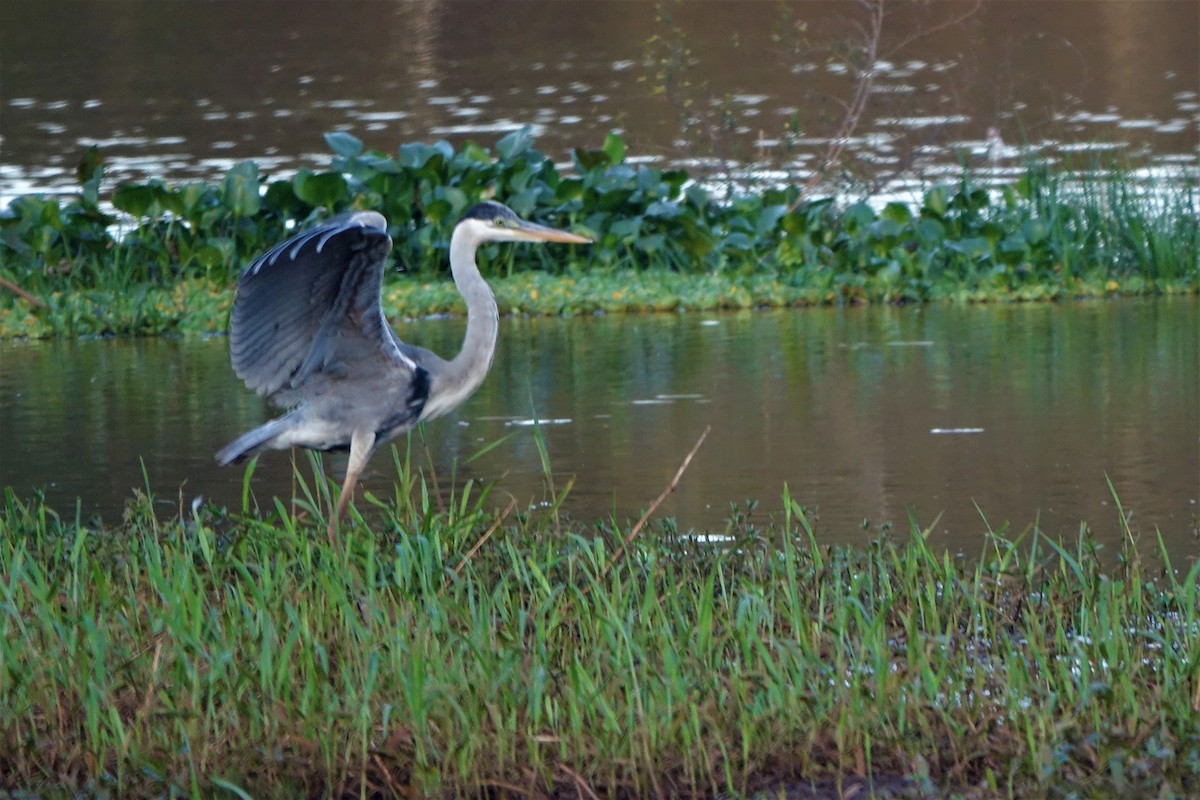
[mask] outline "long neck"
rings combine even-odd
[[[498,333],[498,309],[492,292],[480,274],[475,262],[475,253],[479,242],[471,235],[468,226],[458,226],[452,237],[450,247],[451,269],[456,286],[466,302],[467,310],[467,327],[461,351],[449,362],[444,382],[453,396],[453,406],[462,402],[481,384],[492,362]]]

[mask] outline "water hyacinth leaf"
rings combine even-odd
[[[197,262],[206,269],[215,269],[232,263],[235,250],[234,243],[229,238],[221,237],[211,240],[203,246],[195,250],[193,254]]]
[[[876,276],[880,282],[889,285],[896,283],[901,276],[901,266],[896,260],[891,259],[883,262],[882,268],[877,271]]]
[[[938,217],[944,216],[948,207],[948,201],[947,190],[943,187],[935,187],[926,194],[923,211]]]
[[[665,201],[656,201],[647,206],[646,213],[646,217],[668,220],[679,216],[684,211],[678,204]]]
[[[721,249],[744,250],[750,249],[753,245],[751,238],[747,234],[740,232],[735,232],[724,238],[721,242]]]
[[[531,216],[537,205],[537,199],[539,192],[535,189],[527,189],[507,198],[507,205],[516,213],[520,216],[525,217]]]
[[[533,135],[531,126],[523,126],[523,127],[506,135],[496,143],[497,152],[502,160],[509,161],[530,149],[533,141]]]
[[[787,208],[782,205],[773,205],[762,209],[758,216],[755,227],[756,233],[762,237],[766,237],[774,235],[780,220],[787,212]]]
[[[665,236],[662,234],[654,234],[641,237],[636,241],[636,246],[641,250],[649,254],[654,254],[664,249],[665,241]]]
[[[867,229],[871,237],[876,240],[892,240],[898,237],[902,233],[903,229],[900,224],[890,219],[885,219],[881,218],[871,223]]]
[[[103,158],[97,146],[93,145],[86,149],[76,167],[76,176],[81,187],[81,199],[85,205],[94,206],[98,203],[100,185],[103,177]]]
[[[971,259],[981,259],[991,253],[991,244],[988,239],[980,237],[970,237],[958,241],[948,240],[944,245],[950,250],[954,252],[959,253]]]
[[[572,151],[574,161],[579,171],[585,174],[590,173],[609,164],[609,158],[602,150],[577,148]]]
[[[401,167],[420,170],[427,175],[435,177],[440,174],[445,165],[454,155],[453,149],[444,139],[432,144],[416,143],[401,145],[398,149],[398,161]]]
[[[517,193],[525,190],[534,176],[533,170],[526,168],[522,168],[510,172],[506,180],[507,188],[510,193]]]
[[[322,207],[332,210],[346,199],[348,194],[348,187],[344,176],[337,172],[314,173],[306,168],[301,168],[291,182],[295,195],[309,205],[315,207]]]
[[[1036,246],[1045,241],[1049,234],[1049,230],[1045,222],[1039,219],[1032,219],[1022,222],[1020,230],[1022,235],[1029,245]]]
[[[357,159],[358,163],[372,171],[379,174],[396,175],[402,172],[400,165],[393,159],[387,156],[375,152],[371,152]]]
[[[958,210],[972,211],[976,212],[986,207],[988,203],[988,197],[987,192],[982,189],[969,189],[965,188],[955,194],[951,201],[950,206]]]
[[[634,171],[635,182],[639,190],[647,197],[667,197],[669,193],[668,189],[661,180],[661,170],[644,167]]]
[[[222,204],[237,216],[254,216],[260,209],[260,199],[257,166],[253,161],[243,161],[233,166],[226,172],[222,186]]]
[[[402,145],[398,148],[398,162],[403,168],[418,169],[426,163],[434,151],[427,145],[420,143],[410,143]]]
[[[684,193],[685,200],[693,207],[699,209],[703,209],[707,207],[710,201],[710,197],[709,193],[705,188],[698,184],[693,184],[688,186]]]
[[[578,179],[566,179],[559,182],[555,188],[554,193],[555,200],[560,203],[563,203],[579,199],[583,193],[583,182]]]
[[[339,131],[326,133],[323,138],[332,151],[337,155],[345,159],[352,159],[363,151],[363,142],[348,132]]]
[[[994,222],[988,222],[979,228],[978,232],[982,237],[987,239],[993,246],[1006,236],[1006,231],[1002,226]]]
[[[101,170],[104,160],[97,145],[92,145],[85,149],[76,166],[76,177],[79,185],[86,185]]]
[[[462,148],[459,153],[459,157],[468,162],[475,164],[485,164],[491,161],[491,155],[487,149],[473,142],[467,142]]]
[[[843,212],[842,221],[845,228],[849,233],[853,233],[864,228],[874,221],[876,217],[873,209],[866,202],[857,202],[849,207]]]
[[[912,218],[912,213],[908,205],[897,201],[891,201],[884,207],[879,216],[883,219],[889,220],[900,225],[908,223]]]
[[[931,218],[922,218],[916,225],[915,230],[922,246],[927,247],[934,247],[938,246],[945,240],[946,236],[945,226],[939,220]]]
[[[615,165],[621,164],[624,160],[626,151],[626,147],[622,139],[613,132],[609,132],[606,136],[602,149],[604,153],[608,158],[610,164]]]
[[[111,199],[112,204],[119,210],[136,218],[145,218],[156,205],[156,193],[153,186],[149,184],[136,184],[122,181],[114,190]]]
[[[677,197],[691,178],[684,170],[669,170],[662,173],[661,179],[668,188],[668,196],[673,197]]]
[[[215,198],[209,186],[201,183],[188,183],[177,192],[181,205],[181,214],[190,220],[194,219],[201,209],[202,205],[216,203]]]
[[[614,222],[609,229],[611,233],[621,240],[626,240],[635,238],[639,234],[642,224],[642,219],[635,217],[631,218],[621,219]]]
[[[445,186],[435,188],[434,195],[438,200],[443,200],[448,203],[449,211],[449,215],[456,219],[460,214],[466,210],[467,206],[470,201],[466,194],[461,190],[455,187]]]
[[[1019,234],[1013,234],[1006,237],[999,242],[996,247],[996,252],[999,258],[1004,262],[1010,264],[1015,264],[1023,260],[1028,250],[1027,242],[1025,238]]]
[[[277,180],[268,184],[263,198],[265,205],[286,217],[297,218],[303,218],[313,207],[297,196],[293,180]],[[191,219],[193,212],[186,212],[185,215]]]

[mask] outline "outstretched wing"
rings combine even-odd
[[[377,369],[381,364],[415,373],[416,365],[397,348],[379,305],[384,262],[391,245],[384,218],[376,212],[358,212],[299,234],[263,254],[242,272],[231,317],[230,342],[234,372],[262,396],[283,393],[291,401],[304,399],[304,386],[313,376],[337,374],[352,379],[360,369]]]

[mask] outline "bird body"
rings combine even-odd
[[[548,241],[587,243],[587,238],[523,221],[504,205],[488,201],[471,208],[453,230],[450,247],[451,271],[467,307],[467,329],[460,353],[448,361],[426,349],[403,342],[385,320],[380,302],[383,269],[391,243],[383,216],[374,212],[354,212],[295,236],[267,251],[242,272],[231,318],[230,343],[233,371],[252,389],[291,411],[239,436],[215,455],[221,465],[236,463],[264,450],[303,447],[319,450],[349,449],[350,455],[341,497],[329,528],[330,537],[364,467],[376,448],[422,422],[442,415],[459,406],[480,386],[491,365],[498,333],[498,311],[494,296],[475,265],[477,246],[488,241]]]

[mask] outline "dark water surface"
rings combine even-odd
[[[722,529],[732,501],[761,500],[755,519],[779,512],[782,486],[820,515],[819,534],[828,541],[864,541],[885,521],[905,526],[909,507],[924,526],[935,522],[938,542],[976,554],[984,528],[976,504],[993,527],[1025,528],[1037,518],[1045,530],[1071,533],[1083,520],[1112,542],[1119,538],[1118,516],[1105,479],[1114,484],[1135,532],[1150,534],[1159,526],[1175,553],[1194,554],[1200,485],[1200,315],[1196,298],[978,307],[813,309],[733,314],[685,314],[558,319],[504,319],[496,365],[482,389],[457,413],[427,426],[429,451],[445,491],[454,476],[496,483],[494,501],[535,505],[548,497],[530,418],[541,418],[558,487],[577,477],[566,508],[576,518],[633,517],[661,491],[706,425],[713,431],[661,514],[675,516],[682,528]],[[0,484],[26,494],[43,487],[53,506],[116,517],[146,470],[152,491],[172,504],[199,495],[234,508],[240,504],[242,470],[216,468],[211,456],[221,445],[271,412],[231,374],[225,338],[206,340],[123,340],[0,344]],[[450,355],[459,346],[461,319],[402,323],[401,335]],[[290,460],[284,452],[263,457],[253,484],[259,500],[291,496]],[[362,486],[383,498],[393,494],[394,469],[387,451],[374,458]],[[514,435],[468,466],[466,458],[515,430]],[[325,463],[340,478],[343,461],[333,456]]]
[[[209,178],[239,159],[255,159],[274,174],[329,161],[321,133],[347,129],[384,153],[412,140],[473,140],[486,144],[522,125],[533,125],[540,149],[565,161],[571,147],[598,146],[609,129],[624,132],[632,154],[711,168],[772,167],[777,180],[802,180],[818,164],[838,130],[854,88],[851,54],[862,50],[863,7],[858,3],[707,0],[703,2],[400,0],[393,2],[147,2],[136,0],[5,0],[0,5],[0,200],[28,191],[69,188],[81,149],[99,143],[113,179]],[[1161,174],[1196,173],[1199,111],[1200,5],[1190,0],[987,0],[972,14],[973,3],[947,0],[933,3],[888,3],[869,103],[847,144],[855,172],[893,190],[956,169],[961,159],[987,169],[985,132],[994,125],[1009,146],[1025,146],[1041,160],[1087,162],[1089,153]],[[996,168],[1017,164],[1017,151],[996,147]]]

